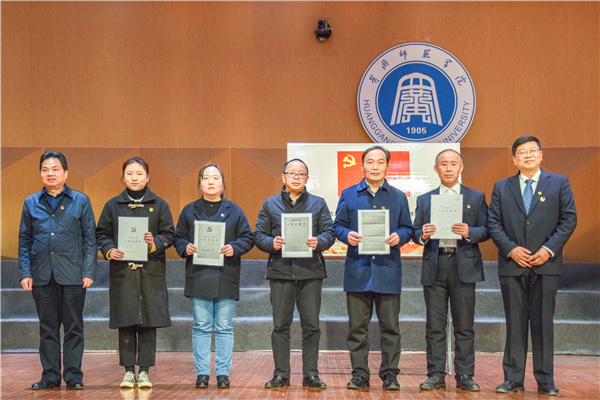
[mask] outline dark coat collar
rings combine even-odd
[[[367,180],[363,178],[358,184],[357,187],[357,191],[367,190],[367,185],[368,185],[366,181]],[[390,191],[390,186],[386,178],[380,187],[389,193]]]
[[[285,184],[282,188],[281,195],[283,203],[291,205],[291,201],[290,192],[286,191],[286,187]],[[296,205],[300,204],[304,202],[308,199],[308,192],[305,187],[301,194],[300,195],[296,200],[294,204]]]
[[[63,194],[67,196],[72,199],[73,198],[72,193],[72,189],[70,189],[65,183],[63,191],[59,194],[61,195]],[[46,189],[45,187],[39,192],[38,193],[38,201],[42,198],[40,197],[46,194],[49,194]]]
[[[218,222],[225,220],[230,213],[230,209],[231,203],[229,200],[223,198],[221,205],[218,211],[213,217],[213,221]],[[203,201],[202,197],[194,202],[194,213],[195,217],[199,220],[207,220],[204,207]]]

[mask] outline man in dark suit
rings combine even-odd
[[[559,395],[553,379],[553,356],[554,348],[553,319],[557,289],[561,272],[563,248],[577,225],[576,211],[573,196],[568,179],[562,175],[544,172],[540,167],[543,155],[539,140],[531,136],[524,136],[516,140],[512,147],[513,161],[520,171],[517,175],[495,182],[489,209],[489,234],[498,248],[498,271],[506,318],[506,340],[503,364],[505,382],[496,388],[496,392],[503,393],[522,392],[523,387],[528,341],[528,325],[531,326],[532,347],[535,379],[538,383],[538,393],[546,395]]]
[[[434,169],[441,179],[441,186],[418,197],[415,215],[415,233],[413,239],[416,243],[424,245],[421,282],[424,287],[424,294],[426,306],[426,330],[428,379],[419,385],[421,390],[431,390],[445,388],[446,362],[445,352],[448,298],[450,299],[455,341],[455,356],[454,360],[457,388],[468,391],[479,391],[480,387],[473,381],[475,356],[474,355],[474,331],[475,283],[484,280],[483,264],[478,243],[488,240],[487,223],[487,206],[484,194],[462,185],[457,181],[464,167],[462,157],[459,152],[449,149],[441,152],[436,156]],[[457,223],[452,226],[452,232],[461,236],[461,239],[430,239],[437,229],[431,222],[430,212],[432,195],[463,195],[462,212],[462,223]]]
[[[402,272],[400,248],[412,238],[414,230],[411,222],[406,194],[389,184],[385,178],[390,158],[390,152],[382,146],[373,146],[363,152],[362,159],[362,169],[365,179],[343,191],[338,203],[334,225],[336,237],[348,246],[345,264],[344,281],[349,317],[349,333],[347,339],[352,365],[352,379],[347,385],[347,389],[362,389],[370,386],[370,370],[368,364],[369,347],[368,326],[375,306],[379,322],[382,358],[379,373],[384,390],[401,390],[396,377],[399,373],[398,365],[401,351],[401,339],[399,326],[400,297],[402,282]],[[385,241],[389,246],[389,254],[359,254],[358,247],[363,238],[358,233],[358,210],[389,209],[389,235]]]

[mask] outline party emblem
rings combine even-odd
[[[150,212],[153,212],[154,209],[151,207],[149,209]]]
[[[543,203],[545,201],[545,197],[541,197],[540,199]]]

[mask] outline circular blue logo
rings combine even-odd
[[[398,46],[387,51],[378,57],[365,72],[359,89],[358,100],[359,115],[365,129],[375,142],[384,143],[413,142],[454,143],[459,141],[467,131],[473,119],[475,107],[475,93],[470,77],[460,62],[448,52],[436,46],[416,43]]]

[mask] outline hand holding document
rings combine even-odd
[[[312,213],[286,213],[281,215],[281,233],[285,242],[282,245],[282,258],[311,258],[313,255],[313,249],[306,244],[312,236]]]
[[[194,221],[195,227],[194,244],[198,250],[193,256],[193,264],[216,266],[224,266],[224,254],[220,253],[221,249],[225,244],[225,238],[226,224],[223,222],[201,221]]]
[[[124,254],[122,261],[148,261],[148,246],[143,236],[148,232],[148,217],[118,217],[118,250],[121,250]]]
[[[363,238],[358,244],[358,254],[390,254],[390,245],[386,241],[389,235],[389,210],[358,210],[358,234]]]
[[[436,226],[435,233],[430,237],[433,239],[461,239],[462,236],[453,232],[452,227],[455,223],[462,223],[463,195],[431,195],[431,223]]]

